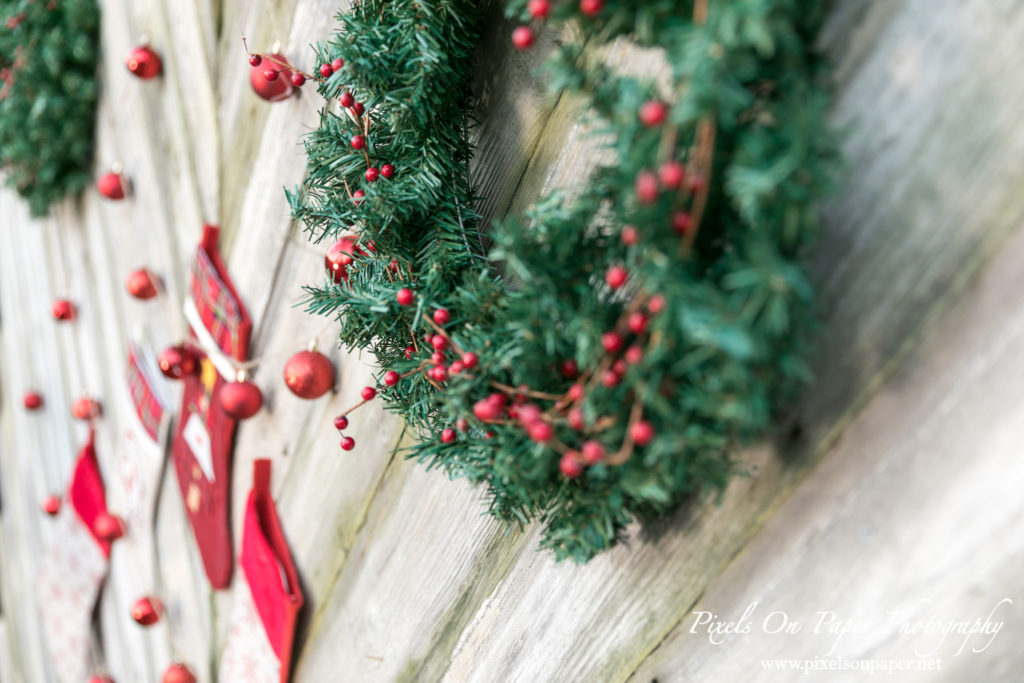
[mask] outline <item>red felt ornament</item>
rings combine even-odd
[[[130,72],[142,79],[150,79],[160,75],[162,64],[159,55],[148,46],[142,45],[131,50],[126,59],[126,65]]]
[[[141,300],[147,300],[156,296],[158,292],[158,277],[146,268],[141,268],[132,272],[126,280],[126,290],[134,297]]]
[[[43,404],[43,399],[40,393],[33,391],[29,391],[24,394],[23,399],[23,405],[28,410],[38,410]]]
[[[104,511],[97,514],[93,521],[93,530],[97,537],[104,541],[109,542],[115,541],[123,536],[125,532],[125,526],[123,520],[119,517],[108,512]]]
[[[236,382],[221,385],[218,391],[218,400],[222,409],[231,417],[237,420],[243,420],[253,417],[261,408],[263,401],[262,393],[259,387],[255,384],[247,381],[244,371],[238,373]]]
[[[75,400],[72,404],[71,411],[74,418],[85,421],[97,418],[102,414],[102,408],[100,403],[90,396],[86,395]]]
[[[284,56],[275,52],[269,58],[250,68],[250,83],[255,93],[264,100],[275,102],[285,100],[293,94],[295,87],[290,78],[279,78],[278,74],[289,64]],[[273,74],[272,80],[267,78],[268,72]]]
[[[150,626],[158,622],[163,612],[163,606],[161,602],[158,598],[146,596],[136,601],[131,609],[131,617],[138,623],[143,626]]]
[[[73,303],[66,299],[57,299],[52,304],[51,309],[51,313],[54,319],[61,321],[69,321],[75,319],[76,309]]]
[[[350,236],[344,236],[335,242],[328,250],[325,256],[325,266],[333,275],[333,279],[335,283],[347,282],[348,278],[347,268],[353,261],[353,255],[361,252],[356,245],[356,239]]]
[[[186,665],[181,663],[174,663],[167,668],[163,674],[161,679],[161,683],[196,683],[196,677]]]
[[[333,365],[327,357],[314,349],[298,352],[290,358],[285,365],[284,372],[284,380],[290,391],[298,397],[306,399],[315,399],[324,395],[333,387],[335,370]]]
[[[123,174],[117,171],[111,171],[104,174],[98,178],[96,186],[99,193],[106,198],[114,200],[121,200],[127,195],[129,186],[127,179]]]
[[[197,371],[199,363],[197,355],[193,350],[182,344],[167,348],[158,355],[158,364],[161,371],[168,378],[180,380],[192,375]]]
[[[49,516],[56,516],[60,510],[62,501],[60,497],[55,495],[51,495],[44,498],[41,505],[42,510]]]

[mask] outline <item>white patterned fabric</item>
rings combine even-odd
[[[101,584],[106,576],[108,565],[106,556],[72,505],[69,500],[61,509],[54,521],[52,532],[46,541],[43,563],[37,578],[37,597],[47,644],[56,674],[62,683],[83,683],[92,672],[91,643],[92,615]]]
[[[237,572],[233,594],[233,605],[227,644],[221,664],[218,680],[222,683],[279,683],[281,679],[281,664],[274,651],[256,608],[250,587],[243,572]]]

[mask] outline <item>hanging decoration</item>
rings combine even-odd
[[[798,257],[817,229],[816,201],[827,187],[836,145],[824,124],[829,102],[813,42],[823,11],[776,0],[752,4],[603,1],[543,4],[512,0],[507,11],[525,23],[513,40],[526,49],[546,23],[562,41],[545,67],[544,81],[577,95],[606,142],[607,161],[593,169],[575,169],[572,197],[557,193],[539,198],[525,214],[496,223],[483,242],[468,171],[470,89],[482,16],[480,4],[472,1],[404,3],[367,0],[340,14],[341,29],[317,49],[318,89],[326,101],[319,128],[306,136],[307,173],[288,198],[314,240],[356,240],[330,249],[323,285],[309,288],[308,309],[339,321],[343,345],[372,351],[382,369],[376,391],[419,435],[411,456],[487,487],[490,514],[509,523],[543,522],[542,546],[581,562],[618,543],[630,521],[666,516],[692,494],[724,486],[735,470],[734,449],[769,430],[775,413],[807,377],[804,353],[812,291]],[[618,39],[660,53],[667,82],[619,72],[604,63],[603,47]]]
[[[214,588],[225,588],[231,580],[232,564],[229,505],[231,449],[237,421],[225,412],[215,398],[222,387],[236,378],[236,364],[248,358],[251,319],[231,283],[217,248],[218,227],[206,224],[192,269],[189,296],[185,302],[185,315],[197,344],[177,347],[172,358],[166,351],[160,355],[160,369],[167,375],[184,381],[184,388],[172,450],[172,455],[181,493],[208,578]]]
[[[97,191],[103,196],[108,199],[115,200],[122,200],[127,196],[130,186],[128,179],[122,174],[120,170],[114,170],[100,176],[96,182]]]
[[[126,289],[130,295],[139,300],[147,300],[156,297],[160,288],[160,282],[159,277],[146,268],[141,268],[130,273],[125,283]]]
[[[182,663],[173,663],[166,669],[161,678],[161,683],[196,683],[197,679],[188,666]]]
[[[88,441],[81,449],[67,493],[68,504],[60,508],[45,544],[43,559],[38,574],[36,588],[44,635],[55,672],[62,683],[77,683],[86,679],[93,667],[90,651],[92,614],[101,585],[107,574],[110,543],[96,531],[96,524],[102,515],[107,515],[104,488],[95,452],[93,434],[90,430]]]
[[[49,516],[56,516],[59,512],[61,508],[61,500],[60,496],[54,495],[49,495],[44,498],[40,508]]]
[[[163,611],[163,605],[159,599],[151,596],[146,596],[137,600],[133,605],[131,609],[131,617],[139,624],[146,627],[151,626],[157,623],[162,615]]]
[[[262,393],[259,387],[247,379],[247,373],[243,370],[239,370],[236,377],[236,381],[222,385],[218,393],[218,402],[226,414],[237,420],[244,420],[255,416],[262,406],[263,400]]]
[[[90,395],[87,394],[73,401],[71,408],[72,415],[75,419],[83,421],[90,421],[96,419],[102,415],[102,407],[100,403]]]
[[[271,461],[259,458],[254,463],[254,482],[245,509],[242,544],[239,560],[241,574],[236,580],[228,641],[222,658],[219,679],[225,683],[287,683],[291,666],[291,657],[296,619],[303,602],[297,573],[290,554],[270,491]]]
[[[76,316],[76,308],[72,302],[66,299],[57,299],[52,303],[51,310],[51,315],[56,320],[65,322],[74,320]]]
[[[132,49],[129,53],[126,59],[126,66],[131,73],[141,79],[146,80],[154,78],[161,74],[162,66],[162,62],[158,54],[151,48],[147,45],[141,45]]]
[[[276,46],[274,50],[265,57],[255,55],[250,58],[250,83],[253,90],[262,99],[272,102],[282,101],[290,97],[294,92],[296,87],[302,85],[305,81],[305,77],[299,74],[301,80],[293,78],[291,68],[286,58],[278,52]]]
[[[23,396],[23,406],[30,411],[35,411],[40,409],[43,405],[43,397],[38,391],[28,391]]]
[[[285,364],[283,373],[285,384],[292,393],[300,398],[307,399],[315,399],[322,396],[332,389],[334,385],[335,369],[330,360],[323,354],[316,350],[316,339],[309,349],[294,354]]]

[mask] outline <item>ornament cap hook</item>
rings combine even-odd
[[[279,53],[281,48],[281,44],[279,40],[275,40],[272,46],[271,53],[273,54],[277,54]]]
[[[307,348],[311,352],[318,352],[318,337],[313,337],[309,343]]]

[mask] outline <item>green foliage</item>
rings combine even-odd
[[[549,24],[574,24],[545,67],[546,83],[581,94],[616,160],[594,170],[569,199],[557,193],[540,199],[524,216],[507,218],[488,231],[489,253],[483,249],[466,163],[472,152],[467,137],[473,50],[480,35],[480,9],[470,0],[367,0],[338,16],[341,26],[331,42],[317,47],[320,61],[343,57],[347,66],[319,86],[331,102],[347,89],[367,105],[369,163],[397,167],[393,180],[364,181],[367,158],[348,143],[363,123],[336,106],[324,107],[319,128],[307,136],[308,176],[289,196],[293,210],[317,241],[355,232],[361,245],[346,282],[309,287],[309,311],[338,317],[344,345],[373,351],[382,368],[409,375],[380,395],[420,436],[411,456],[487,487],[492,515],[512,523],[544,522],[543,546],[581,562],[617,543],[629,521],[666,515],[692,494],[723,486],[735,468],[729,452],[769,429],[776,406],[808,377],[803,358],[812,291],[798,258],[818,226],[814,203],[825,189],[836,147],[824,124],[828,101],[820,68],[810,48],[820,12],[811,0],[754,0],[709,3],[706,23],[693,22],[693,3],[664,0],[642,3],[608,0],[597,17],[581,17],[577,3],[554,3]],[[672,228],[679,211],[699,212],[700,183],[660,194],[652,204],[637,202],[636,176],[674,158],[686,163],[691,175],[706,170],[707,204],[695,241]],[[600,47],[619,37],[663,50],[672,91],[657,93],[650,79],[623,75],[603,64]],[[428,316],[441,306],[452,313],[445,327],[456,349],[478,353],[479,365],[438,382],[429,380]],[[509,413],[488,421],[474,416],[474,405],[496,392],[516,401],[515,386],[529,389],[520,399],[544,413],[555,438],[540,443]],[[589,440],[603,444],[607,458],[569,479],[559,469],[562,453]],[[621,356],[604,350],[601,335],[616,328],[643,356],[621,364],[619,382],[608,387],[601,379]],[[642,103],[659,97],[671,104],[666,124],[647,128],[637,119]],[[615,291],[603,283],[606,271],[614,264],[628,268],[627,286]],[[629,425],[641,419],[650,423],[656,436],[643,447],[634,443]],[[635,335],[624,324],[628,313],[656,309],[643,330]],[[454,442],[443,442],[439,434],[462,417],[467,425]],[[395,301],[400,286],[415,290],[415,304],[404,308]],[[625,247],[620,237],[624,225],[636,226],[637,244]],[[568,423],[571,409],[581,409],[586,426],[579,432]],[[508,3],[509,14],[527,20],[524,0]],[[574,361],[582,376],[574,380],[561,372],[565,361]],[[575,382],[586,388],[578,402],[567,396]],[[713,150],[713,167],[701,167],[701,154]],[[366,192],[363,202],[352,201],[348,190]]]
[[[51,205],[68,194],[80,191],[88,183],[93,146],[93,133],[98,92],[95,75],[99,48],[99,9],[95,0],[61,0],[54,2],[39,0],[2,0],[0,6],[0,75],[0,167],[7,175],[7,180],[28,202],[33,216],[45,215]]]

